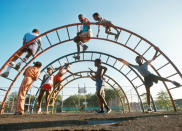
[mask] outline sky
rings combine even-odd
[[[181,62],[182,54],[181,52],[182,48],[181,44],[182,42],[182,19],[181,15],[182,11],[182,0],[138,0],[137,1],[131,0],[86,0],[20,0],[0,0],[0,42],[1,47],[0,56],[0,66],[2,66],[14,52],[22,46],[22,40],[25,33],[30,32],[35,28],[39,29],[41,33],[45,32],[51,29],[65,25],[79,22],[77,18],[78,14],[82,14],[92,21],[93,21],[92,14],[95,12],[99,12],[102,16],[111,21],[116,25],[132,31],[140,35],[153,43],[163,51],[174,63],[181,72],[182,70],[182,60]],[[57,58],[62,56],[76,51],[76,47],[72,42],[68,46],[58,47],[40,57],[38,60],[42,61],[46,64],[46,62],[50,62]],[[115,50],[111,45],[107,44],[104,48],[108,53],[110,52],[114,55]],[[97,46],[95,40],[94,43],[89,42],[89,50],[97,50],[97,47],[102,48],[101,46]],[[134,59],[128,58],[129,62],[134,63]],[[5,86],[7,83],[1,80],[2,85]],[[82,70],[80,65],[80,68],[77,67],[78,71]],[[54,53],[56,51],[60,51],[60,54]],[[100,44],[104,44],[101,40]],[[74,66],[73,69],[77,69]],[[82,80],[82,85],[84,83]],[[114,77],[117,75],[113,75]],[[16,84],[19,85],[20,83]]]

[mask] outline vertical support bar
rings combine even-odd
[[[46,37],[50,45],[52,45],[47,35],[46,36]]]
[[[125,44],[126,46],[128,42],[132,35],[131,33],[127,40]]]
[[[56,31],[56,32],[59,42],[61,42],[61,40],[57,30]]]
[[[145,55],[152,46],[151,46],[141,55],[144,56]]]
[[[142,40],[141,38],[140,40],[135,47],[134,50],[136,50],[136,49],[141,42]]]
[[[68,27],[66,27],[67,33],[69,39],[70,41],[70,36],[69,32]]]

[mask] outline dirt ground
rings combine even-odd
[[[182,112],[159,113],[126,113],[128,114],[116,113],[113,112],[109,114],[82,113],[65,113],[55,114],[51,115],[51,114],[47,115],[41,114],[42,115],[34,114],[32,115],[28,114],[23,116],[16,116],[11,114],[5,115],[6,114],[0,115],[0,131],[13,130],[27,130],[25,131],[34,130],[43,131],[47,130],[62,131],[67,131],[71,130],[76,131],[109,131],[113,130],[118,131],[176,131],[182,131]]]

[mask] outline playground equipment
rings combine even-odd
[[[83,24],[80,23],[76,23],[78,24],[72,24],[59,27],[51,30],[42,34],[33,40],[27,43],[27,45],[26,45],[15,52],[2,67],[0,70],[1,74],[5,68],[6,68],[8,64],[15,55],[15,54],[26,46],[32,43],[32,42],[40,37],[46,41],[41,48],[40,52],[37,52],[34,58],[31,59],[25,63],[25,66],[21,68],[13,78],[0,78],[1,79],[5,79],[11,83],[7,89],[0,89],[3,95],[3,101],[1,105],[1,115],[3,112],[4,106],[10,91],[13,88],[14,84],[18,79],[21,74],[26,68],[28,65],[32,63],[35,59],[41,55],[42,55],[47,51],[59,45],[72,41],[75,35],[78,31],[78,26]],[[154,49],[155,45],[139,35],[130,31],[120,27],[115,27],[120,31],[120,35],[118,40],[116,41],[112,38],[111,38],[107,35],[103,37],[100,33],[97,38],[95,35],[98,33],[96,33],[98,24],[94,23],[90,23],[94,35],[89,39],[101,40],[110,42],[116,45],[117,45],[118,49],[120,49],[124,48],[131,53],[143,56],[144,60],[148,60],[154,54],[150,51]],[[100,54],[100,56],[101,60],[104,55],[108,57],[106,61],[102,60],[104,65],[105,64],[113,68],[117,71],[121,73],[131,84],[135,90],[140,101],[141,109],[143,112],[144,110],[141,98],[142,94],[139,90],[144,87],[143,81],[141,77],[136,71],[129,67],[127,72],[123,64],[120,68],[116,68],[116,64],[119,62],[116,58],[121,57],[119,56],[114,56],[107,54],[103,52],[96,52],[92,51],[94,52],[82,52],[82,57],[80,61],[69,61],[68,57],[71,56],[75,56],[76,54],[77,53],[68,54],[70,55],[63,56],[67,61],[69,63],[74,63],[82,61],[85,61],[90,62],[94,60],[92,58],[94,54]],[[153,70],[156,74],[156,75],[161,76],[167,78],[171,78],[176,77],[180,80],[182,80],[182,75],[181,73],[171,60],[160,50],[159,49],[159,54],[155,60],[160,59],[157,63],[156,65],[150,65]],[[173,97],[174,95],[171,94],[171,90],[175,90],[181,87],[174,87],[171,85],[165,82],[163,82],[163,86],[164,86],[170,98],[174,111],[178,111],[177,110]],[[88,60],[84,59],[85,54],[90,54],[90,59]],[[51,40],[48,36],[54,34],[54,37],[58,40]],[[167,77],[165,71],[161,71],[165,69],[166,71],[166,69],[171,71],[169,75]],[[109,65],[109,59],[113,58],[114,60],[111,65],[111,62]],[[129,75],[132,73],[136,74],[134,78]],[[62,33],[63,34],[68,36],[64,38],[61,38]],[[43,73],[47,66],[49,66],[53,63],[51,63],[45,67],[42,71]],[[154,101],[152,99],[153,103],[153,108],[156,110]],[[35,86],[32,86],[32,88],[36,88],[38,92],[39,88]],[[138,86],[138,84],[137,80],[140,80],[141,82]],[[57,62],[61,65],[62,64],[58,61],[60,60],[54,60]],[[129,102],[127,103],[128,107],[128,111],[129,109]],[[118,84],[121,88],[122,87],[119,82]],[[124,39],[119,38],[124,36]],[[111,78],[109,75],[107,79]],[[38,79],[41,81],[41,78]],[[28,94],[26,95],[30,95],[32,94]],[[125,98],[127,99],[127,95]],[[60,34],[61,31],[61,36]],[[123,92],[125,95],[124,91]]]

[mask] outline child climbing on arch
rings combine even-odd
[[[59,67],[59,69],[58,73],[54,76],[53,81],[53,89],[57,88],[55,87],[60,87],[62,80],[63,75],[67,73],[67,72],[71,74],[71,75],[75,75],[80,76],[80,75],[75,74],[70,71],[69,68],[72,66],[70,64],[66,63],[65,62],[64,66]],[[54,98],[53,100],[52,105],[53,107],[55,100],[54,102]],[[54,97],[55,94],[53,94],[53,97]]]
[[[180,86],[180,84],[178,82],[174,81],[172,81],[168,79],[158,76],[157,76],[153,74],[149,71],[148,70],[148,65],[150,65],[152,61],[154,61],[156,59],[159,49],[156,47],[154,47],[156,51],[156,52],[152,59],[147,61],[143,63],[143,59],[142,56],[137,56],[135,60],[138,65],[135,65],[131,64],[124,60],[120,58],[117,59],[122,62],[124,62],[122,63],[128,66],[130,66],[138,70],[138,71],[144,78],[144,82],[146,90],[147,96],[147,100],[148,108],[147,112],[151,112],[152,110],[150,104],[150,87],[152,87],[153,83],[158,83],[158,81],[163,81],[170,82],[176,86]]]
[[[48,98],[50,94],[50,92],[52,88],[53,83],[53,79],[54,75],[52,74],[53,72],[53,68],[49,67],[47,69],[47,74],[44,75],[43,78],[41,85],[41,89],[38,97],[38,108],[36,112],[39,114],[40,112],[41,114],[41,109],[42,99],[45,92],[46,92],[46,96],[45,101],[46,99],[45,103],[46,101],[46,106],[44,107],[48,108]],[[46,109],[45,112],[47,114],[48,109]]]
[[[106,113],[110,113],[112,111],[107,104],[106,99],[105,101],[105,97],[103,97],[104,85],[104,77],[103,77],[107,70],[107,68],[101,65],[101,61],[100,59],[96,59],[95,62],[95,66],[97,67],[97,71],[95,73],[94,71],[90,69],[90,76],[92,80],[96,81],[96,92],[98,100],[99,105],[101,110],[97,113],[104,113],[104,106],[106,109]]]
[[[115,36],[115,40],[117,40],[120,34],[120,32],[117,28],[113,27],[117,32],[117,34],[112,32],[111,31],[111,26],[114,26],[111,21],[106,20],[105,18],[101,17],[99,13],[97,13],[97,12],[93,14],[93,18],[96,22],[97,20],[98,25],[99,24],[104,24],[105,29],[105,33],[110,35],[114,35]],[[98,27],[98,29],[97,38],[100,32],[100,25]]]
[[[85,17],[81,14],[80,15],[79,13],[78,18],[81,23],[83,23],[82,29],[78,32],[76,38],[75,36],[74,41],[77,45],[77,47],[78,55],[73,57],[78,60],[80,59],[80,46],[84,47],[83,48],[83,51],[86,51],[88,48],[88,46],[83,43],[85,43],[89,41],[90,39],[91,36],[92,38],[92,32],[90,26],[90,21]]]
[[[28,60],[29,57],[32,56],[34,57],[34,53],[35,55],[36,51],[40,51],[39,50],[41,47],[41,38],[38,38],[37,40],[31,43],[31,44],[19,51],[9,63],[7,69],[4,73],[1,74],[2,77],[8,77],[9,75],[9,71],[10,73],[11,68],[14,68],[17,70],[19,70],[20,67],[23,62],[27,62],[25,61]],[[32,40],[38,36],[39,36],[39,30],[37,29],[33,29],[32,33],[26,33],[23,38],[23,46],[27,43]],[[27,55],[26,54],[25,58],[22,59],[22,61],[15,65],[17,66],[14,67],[14,65],[17,59],[25,53],[26,51]],[[38,42],[39,48],[37,49],[37,47],[36,42],[37,44]]]

